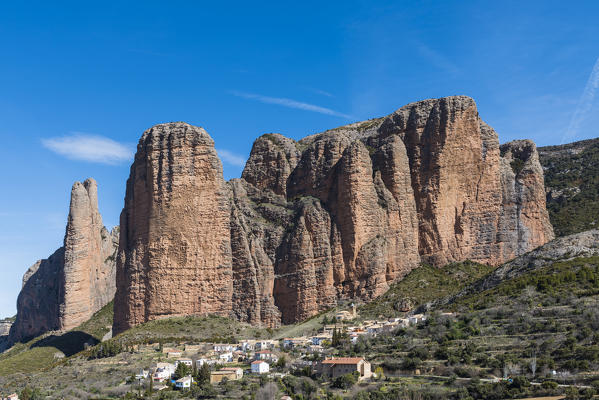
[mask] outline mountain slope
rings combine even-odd
[[[562,236],[597,228],[599,223],[599,139],[591,139],[558,146],[539,147],[538,152],[545,176],[545,185],[547,192],[547,205],[552,225],[557,236]]]

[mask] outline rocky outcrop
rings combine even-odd
[[[295,141],[274,133],[257,138],[241,178],[232,180],[225,191],[221,168],[206,131],[182,123],[157,125],[143,134],[131,172],[121,223],[122,230],[114,326],[116,333],[140,322],[169,315],[217,313],[271,326],[302,320],[336,304],[341,299],[373,299],[423,261],[437,266],[466,259],[497,265],[547,242],[554,236],[544,206],[543,177],[534,146],[528,142],[507,144],[501,150],[496,132],[479,118],[475,102],[464,95],[409,104],[386,117],[348,125]],[[523,168],[515,173],[511,168],[515,158],[522,161]],[[193,305],[201,298],[203,307]],[[180,297],[172,294],[176,286]]]
[[[118,233],[111,234],[104,226],[98,209],[97,190],[97,184],[93,179],[89,179],[82,183],[77,182],[72,186],[70,208],[64,243],[64,261],[59,296],[60,300],[59,315],[59,329],[64,330],[69,330],[88,320],[93,314],[113,299],[116,288],[115,277],[115,258],[118,241]]]
[[[229,190],[223,179],[221,163],[215,151],[213,141],[204,130],[184,123],[171,123],[156,126],[144,133],[140,141],[127,185],[125,203],[120,222],[121,233],[117,264],[117,289],[114,308],[115,314],[114,330],[115,334],[141,322],[172,315],[231,314],[233,285],[231,251]]]
[[[63,331],[71,329],[86,321],[97,311],[113,299],[115,288],[115,258],[119,231],[116,227],[111,233],[103,226],[97,203],[97,184],[92,178],[82,183],[76,181],[71,192],[71,200],[64,245],[47,259],[40,260],[27,270],[23,278],[23,285],[17,301],[17,314],[16,319],[10,330],[10,342],[26,340],[48,331]]]
[[[540,164],[535,144],[529,140],[518,140],[501,145],[501,183],[503,200],[502,215],[500,222],[500,230],[503,246],[503,259],[508,260],[531,250],[553,239],[553,231],[546,208],[543,170]]]

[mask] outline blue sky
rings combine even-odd
[[[35,260],[48,256],[63,242],[71,183],[92,176],[98,181],[100,208],[106,225],[117,225],[133,150],[143,131],[157,123],[180,120],[204,127],[214,139],[223,160],[226,179],[239,176],[254,139],[264,132],[279,132],[295,139],[354,121],[385,115],[414,100],[460,94],[474,97],[482,117],[499,132],[501,142],[529,137],[540,145],[555,144],[599,136],[599,103],[594,95],[599,82],[599,42],[599,1],[528,1],[524,2],[438,1],[343,1],[335,2],[157,2],[1,2],[0,7],[0,177],[2,184],[0,203],[0,316],[13,315],[22,275]]]

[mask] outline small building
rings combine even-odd
[[[319,335],[311,338],[311,343],[314,345],[322,345],[324,341],[331,341],[332,337],[328,335]]]
[[[229,368],[223,368],[217,371],[212,371],[210,375],[210,383],[213,384],[218,383],[225,379],[230,380],[240,380],[243,376],[243,369],[236,367]]]
[[[426,316],[422,314],[416,314],[409,317],[409,321],[410,325],[415,325],[422,322],[426,320]]]
[[[224,363],[234,362],[233,361],[233,353],[229,351],[221,354],[219,354],[219,362]]]
[[[193,378],[190,376],[186,376],[179,379],[175,381],[175,387],[178,389],[188,389],[190,388],[193,381]]]
[[[168,358],[180,358],[182,355],[182,351],[177,349],[169,348],[168,349],[164,349],[163,352],[164,353],[166,354]]]
[[[222,364],[222,362],[218,359],[211,359],[201,358],[197,360],[196,361],[196,367],[198,368],[202,367],[203,364],[208,364],[206,365],[212,366],[218,364]]]
[[[237,349],[237,345],[231,344],[214,344],[213,346],[213,350],[218,353],[225,352],[232,352],[232,351]]]
[[[323,360],[321,364],[321,370],[322,374],[333,378],[357,371],[360,373],[360,379],[370,378],[372,374],[371,371],[371,364],[361,357],[347,357],[345,358],[332,358]]]
[[[193,367],[193,363],[192,359],[188,358],[181,358],[175,361],[175,368],[178,367],[179,364],[184,364],[189,367]]]
[[[277,346],[278,342],[279,341],[269,340],[260,340],[262,341],[257,341],[255,344],[255,349],[258,350],[264,350],[273,349]]]
[[[375,336],[383,331],[383,325],[378,324],[375,324],[368,326],[367,331],[370,334]]]
[[[306,350],[310,353],[322,353],[326,350],[320,345],[309,345]]]
[[[19,398],[17,394],[15,393],[12,394],[6,397],[2,397],[2,400],[19,400]]]
[[[261,374],[268,373],[270,369],[268,363],[264,361],[260,360],[256,360],[251,363],[251,371],[252,373]]]
[[[275,362],[278,360],[278,356],[272,352],[268,350],[260,350],[262,351],[257,351],[255,354],[255,359],[258,360],[266,360],[271,362]]]
[[[157,363],[155,370],[152,376],[152,380],[155,382],[162,382],[171,378],[171,375],[175,372],[175,368],[174,364],[159,362],[161,363]]]

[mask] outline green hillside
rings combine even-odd
[[[87,346],[92,346],[100,342],[102,338],[110,329],[113,317],[113,306],[112,301],[99,311],[89,320],[78,327],[61,335],[57,335],[49,333],[33,339],[26,343],[18,343],[5,353],[0,354],[0,376],[17,373],[28,373],[42,370],[61,362],[63,356],[68,357],[82,351]]]
[[[556,236],[562,236],[597,228],[599,221],[599,139],[592,139],[563,145],[542,147],[538,149],[541,163],[545,174],[545,186],[548,191],[547,206]]]
[[[397,316],[403,303],[412,309],[437,299],[456,294],[464,288],[492,271],[494,267],[469,261],[459,263],[451,263],[442,268],[438,268],[427,265],[423,265],[413,270],[399,282],[392,285],[387,292],[375,300],[360,307],[360,315],[366,318],[388,317]]]

